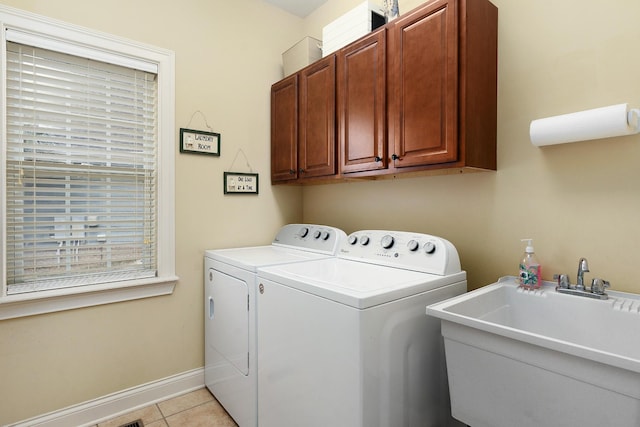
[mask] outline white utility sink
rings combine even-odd
[[[640,296],[608,290],[609,300],[599,300],[557,293],[555,283],[545,282],[542,288],[532,291],[519,288],[514,277],[504,277],[496,283],[428,307],[427,314],[441,319],[445,348],[453,417],[473,427],[606,426],[640,426]]]

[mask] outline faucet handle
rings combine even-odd
[[[598,294],[596,295],[601,295],[605,294],[605,289],[610,287],[610,282],[599,278],[594,278],[592,281],[591,289],[591,293]]]
[[[557,279],[558,287],[563,289],[567,289],[570,288],[570,280],[568,275],[566,274],[554,274],[554,279]]]

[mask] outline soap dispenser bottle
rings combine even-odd
[[[541,271],[541,267],[535,255],[533,246],[532,245],[532,239],[524,239],[520,240],[527,243],[524,254],[519,265],[519,282],[520,286],[529,289],[534,289],[539,288],[542,284]]]

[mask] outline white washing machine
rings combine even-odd
[[[206,250],[204,259],[205,303],[205,384],[240,427],[257,426],[256,315],[256,272],[258,267],[333,257],[347,236],[342,230],[332,227],[308,224],[289,224],[279,230],[271,245],[213,250]]]
[[[352,233],[334,258],[266,267],[258,270],[258,416],[260,427],[338,427],[462,426],[451,417],[442,339],[438,320],[425,316],[425,306],[466,292],[466,272],[462,271],[456,248],[445,239],[419,233],[367,230]]]

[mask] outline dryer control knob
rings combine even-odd
[[[384,249],[388,249],[392,247],[394,244],[394,240],[393,236],[389,235],[386,235],[382,238],[381,243],[381,244]]]
[[[356,235],[350,235],[348,239],[348,243],[351,245],[355,245],[357,243],[358,239]]]
[[[414,252],[419,248],[419,244],[418,241],[414,240],[410,240],[407,245],[409,251]]]
[[[305,237],[308,235],[309,231],[308,227],[302,227],[299,233],[300,237],[304,238]]]
[[[325,232],[322,232],[322,240],[326,240],[325,241],[329,239],[330,235],[331,234],[327,231],[323,231]]]
[[[370,238],[368,236],[364,236],[359,240],[361,241],[361,245],[364,246],[368,245],[370,241]]]
[[[431,254],[435,252],[436,248],[435,244],[434,243],[429,241],[430,242],[425,243],[424,246],[424,250],[427,254]]]
[[[322,231],[316,230],[314,233],[314,237],[315,239],[319,239],[322,233],[320,232]]]

